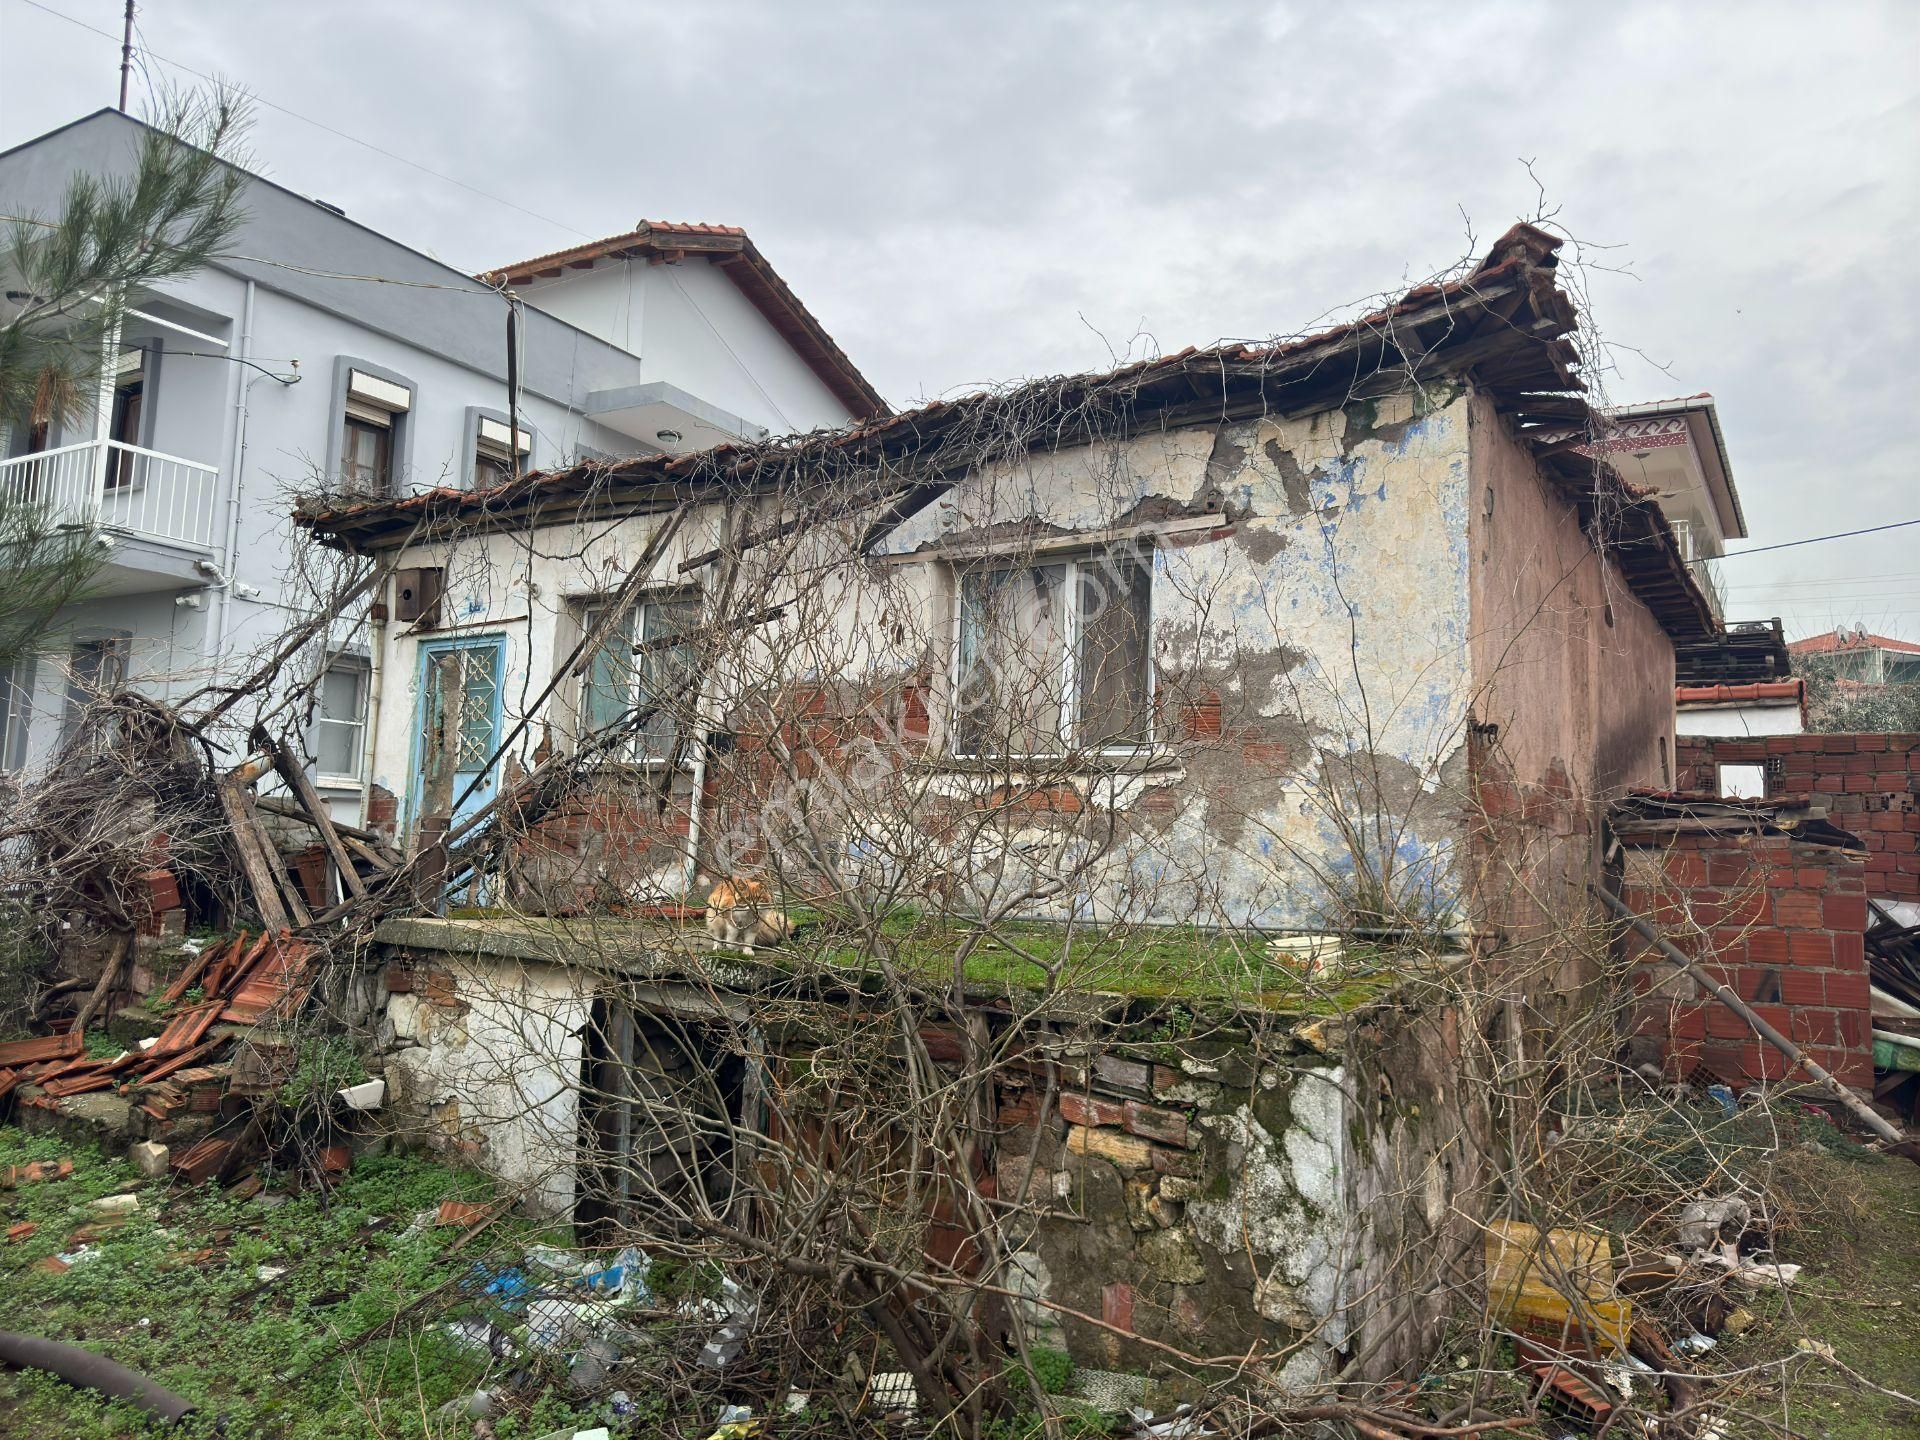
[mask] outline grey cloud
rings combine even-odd
[[[1597,325],[1620,346],[1605,389],[1617,401],[1711,390],[1718,396],[1756,544],[1920,515],[1908,434],[1916,350],[1910,237],[1920,230],[1919,10],[1905,4],[1435,5],[713,3],[517,5],[479,0],[288,7],[200,0],[143,13],[144,41],[158,53],[248,82],[264,97],[518,202],[559,226],[493,204],[264,109],[256,149],[274,177],[463,267],[479,268],[625,228],[640,216],[742,223],[873,380],[897,403],[984,381],[1098,366],[1143,328],[1161,347],[1298,330],[1334,309],[1428,274],[1462,255],[1467,213],[1482,243],[1536,204],[1529,157],[1568,229],[1594,243],[1584,258],[1634,273],[1589,275]],[[1800,631],[1853,619],[1920,637],[1919,531],[1729,562],[1740,614],[1782,613]],[[0,0],[0,142],[12,143],[112,99],[116,44]],[[109,30],[113,7],[49,0]]]

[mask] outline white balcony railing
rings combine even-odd
[[[116,441],[98,440],[69,445],[0,462],[0,495],[10,500],[37,502],[46,507],[53,523],[114,531],[197,549],[212,549],[217,468]]]
[[[1701,556],[1690,560],[1689,567],[1707,600],[1715,619],[1724,623],[1726,600],[1724,580],[1714,557]]]

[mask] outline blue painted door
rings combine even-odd
[[[422,645],[412,804],[413,819],[451,807],[454,824],[494,798],[499,766],[492,761],[501,737],[504,642],[499,636],[434,642]]]

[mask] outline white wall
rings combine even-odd
[[[1770,702],[1762,703],[1706,706],[1680,706],[1676,713],[1676,735],[1709,737],[1794,735],[1805,733],[1801,710],[1797,702]]]
[[[603,260],[586,270],[567,270],[562,276],[517,288],[529,303],[640,356],[645,382],[668,381],[702,400],[778,434],[844,426],[852,417],[845,406],[717,265],[698,257],[674,264],[650,264],[644,259]]]

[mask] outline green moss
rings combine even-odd
[[[1369,1003],[1397,985],[1404,976],[1394,952],[1360,949],[1349,954],[1350,971],[1334,982],[1303,977],[1296,968],[1274,957],[1267,937],[1257,932],[1204,930],[1185,927],[1074,927],[1044,922],[1021,922],[996,925],[993,936],[975,941],[968,951],[963,978],[968,985],[1015,991],[1060,991],[1186,1002],[1170,1007],[1151,1039],[1154,1057],[1172,1063],[1160,1050],[1171,1051],[1196,1028],[1191,1002],[1221,1002],[1304,1015],[1335,1015]],[[965,920],[923,921],[904,915],[882,927],[882,944],[895,964],[935,982],[952,978],[954,960],[973,933]],[[852,944],[815,943],[810,952],[804,935],[796,947],[822,963],[854,971],[873,969],[877,963],[870,949]]]

